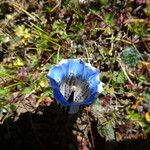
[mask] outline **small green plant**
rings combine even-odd
[[[127,77],[124,75],[123,71],[115,71],[113,72],[113,76],[112,80],[113,84],[122,84],[126,82],[127,81]]]
[[[100,125],[102,126],[96,127],[98,128],[98,132],[102,137],[106,139],[106,141],[115,140],[115,135],[113,126],[112,122],[109,122],[104,125]]]
[[[107,13],[104,18],[104,19],[106,23],[106,24],[111,25],[115,24],[114,23],[114,13]]]
[[[141,101],[143,102],[141,102],[145,109],[150,109],[150,94],[148,93],[143,93],[144,99]]]
[[[28,40],[31,38],[30,29],[25,27],[24,25],[18,25],[20,26],[16,26],[14,30],[15,34],[17,39],[21,39],[20,40],[19,42],[25,44],[26,45]]]
[[[55,35],[61,36],[65,37],[66,35],[66,30],[65,32],[66,24],[62,21],[55,21],[52,26],[52,30],[51,34],[52,36]]]
[[[134,23],[128,24],[128,29],[131,33],[139,36],[143,36],[146,32],[147,31],[146,28],[145,24],[143,22],[141,23]]]
[[[125,49],[124,49],[122,53],[121,57],[124,63],[130,68],[135,68],[138,63],[140,59],[140,54],[136,51],[134,47],[129,47]]]
[[[150,15],[150,4],[148,4],[146,9],[146,13],[149,17]]]
[[[19,37],[21,37],[26,39],[30,38],[31,34],[30,36],[29,29],[25,28],[25,26],[23,25],[19,25],[21,26],[17,26],[14,30],[15,34]]]
[[[3,109],[6,104],[8,103],[8,99],[10,98],[10,90],[5,88],[0,88],[0,109]]]
[[[143,117],[138,113],[128,107],[126,108],[126,112],[127,114],[126,119],[133,121],[138,125],[140,125],[142,127],[147,127],[148,124],[147,123],[144,117]]]

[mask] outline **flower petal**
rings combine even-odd
[[[91,104],[96,100],[98,92],[96,93],[94,93],[84,101],[81,103],[84,105],[90,105]]]
[[[101,83],[100,80],[98,85],[95,85],[95,88],[93,85],[91,96],[89,96],[86,100],[81,103],[84,105],[89,105],[93,103],[96,99],[98,94],[102,92],[103,91],[102,82]]]
[[[51,87],[53,88],[51,89],[59,89],[59,85],[58,84],[54,79],[50,78],[49,77]]]
[[[71,75],[78,76],[82,76],[83,75],[84,63],[82,60],[74,59],[70,59],[66,60],[68,61],[69,68],[68,69],[68,74]]]
[[[85,63],[84,66],[84,73],[82,74],[85,79],[87,79],[96,74],[99,74],[100,73],[99,70],[91,66],[91,64],[87,63]]]
[[[92,93],[98,92],[101,93],[103,89],[102,90],[102,86],[100,87],[99,87],[101,84],[99,77],[99,73],[98,72],[96,73],[90,77],[87,81],[89,85],[89,87]],[[99,84],[100,84],[100,85],[99,86]]]
[[[54,94],[54,98],[61,104],[65,106],[68,106],[69,104],[59,90],[60,89],[55,89],[53,90]]]
[[[48,78],[50,79],[54,79],[56,82],[60,82],[62,79],[64,75],[62,72],[62,67],[60,66],[55,66],[51,68],[48,74]]]
[[[97,89],[98,93],[104,92],[103,91],[103,89],[102,82],[100,82],[97,87]]]
[[[59,64],[54,66],[49,70],[48,74],[48,78],[51,79],[51,78],[58,82],[59,82],[67,75],[68,69],[68,65],[66,60],[64,58],[62,61],[61,60]]]

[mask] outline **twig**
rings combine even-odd
[[[144,44],[144,45],[148,51],[149,53],[150,51],[150,49],[145,42],[145,40],[141,39]]]
[[[112,53],[114,46],[114,31],[112,29],[111,41],[111,49],[110,47],[111,53]]]
[[[92,131],[91,127],[91,123],[90,122],[88,110],[86,111],[89,125],[90,132],[92,144],[92,150],[95,148],[95,145]]]
[[[90,59],[88,49],[85,47],[87,58],[88,63],[90,63]]]
[[[134,44],[132,44],[135,49],[140,56],[143,61],[145,61],[143,57],[142,56],[139,51]]]
[[[131,85],[135,85],[134,84],[129,77],[125,69],[119,59],[118,61],[124,74],[127,78]]]
[[[23,7],[16,3],[12,3],[12,5],[16,8],[18,9],[16,10],[19,10],[23,12],[28,15],[28,16],[34,20],[36,20],[37,15],[35,18],[35,16],[31,14],[23,8]],[[38,17],[38,19],[39,19],[39,18]]]
[[[57,62],[56,62],[58,65],[60,53],[60,47],[58,47],[57,54]]]
[[[51,13],[58,9],[61,5],[62,1],[61,3],[61,0],[50,10]]]

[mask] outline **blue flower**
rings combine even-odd
[[[97,97],[97,95],[103,91],[102,83],[99,78],[99,74],[100,74],[99,70],[98,70],[90,65],[91,64],[86,63],[81,60],[77,59],[63,59],[59,64],[54,66],[49,70],[48,74],[48,78],[50,81],[51,86],[53,90],[55,99],[61,104],[64,106],[69,107],[69,112],[67,113],[72,114],[78,112],[80,106],[85,106],[89,105],[93,103]]]

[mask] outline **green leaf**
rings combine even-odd
[[[30,38],[31,34],[30,36],[29,29],[25,28],[25,26],[23,25],[19,25],[21,26],[17,26],[14,30],[15,34],[19,37],[21,37],[26,39]]]
[[[143,94],[144,98],[141,103],[144,107],[144,108],[149,109],[150,109],[150,94],[148,93],[143,93],[142,96]]]
[[[32,91],[33,90],[32,87],[25,87],[22,92],[22,94],[30,94]]]
[[[115,135],[112,123],[113,122],[109,122],[105,125],[97,127],[98,128],[98,132],[102,137],[106,139],[106,141],[115,140]]]
[[[107,4],[107,0],[98,0],[98,2],[102,5],[106,5]]]
[[[5,75],[9,73],[7,71],[4,67],[0,66],[0,77],[4,77],[7,76]]]
[[[114,13],[107,13],[104,18],[105,22],[110,25],[114,24]]]
[[[99,117],[99,113],[100,115],[102,113],[104,108],[103,109],[101,102],[102,104],[102,100],[98,99],[99,100],[96,100],[92,106],[92,111],[96,117]]]
[[[14,66],[19,67],[24,66],[24,63],[22,59],[18,57],[17,58],[13,63]]]
[[[31,66],[33,67],[39,63],[39,57],[36,55],[31,55],[29,56],[31,60]]]
[[[138,52],[139,51],[136,51],[134,47],[129,47],[125,49],[124,49],[122,53],[121,58],[126,65],[128,65],[128,67],[133,68],[137,67],[136,66],[139,62],[141,56],[140,55]]]
[[[66,30],[65,32],[66,24],[62,21],[55,21],[52,26],[52,30],[51,35],[57,34],[62,35],[66,35]]]
[[[42,37],[40,38],[42,39],[37,40],[36,44],[37,50],[43,50],[48,48],[48,41]]]
[[[11,103],[10,108],[12,111],[16,111],[17,107],[13,104],[12,105]]]
[[[143,36],[147,31],[146,25],[142,22],[143,23],[134,23],[128,24],[128,29],[131,33],[139,36]]]
[[[129,109],[129,107],[127,108],[126,109],[127,114],[126,119],[128,119],[132,121],[136,121],[140,126],[145,127],[147,126],[147,122],[145,121],[145,117],[144,119],[139,113],[137,113],[133,110]]]
[[[5,97],[9,92],[9,90],[8,89],[0,88],[0,97]]]
[[[44,94],[43,92],[44,96],[52,96],[53,94],[53,92],[51,88],[49,87],[44,89]]]
[[[123,71],[115,71],[113,72],[113,76],[112,80],[114,84],[122,84],[126,82],[127,80],[126,76],[124,75]]]
[[[146,13],[150,18],[150,4],[147,4]]]

